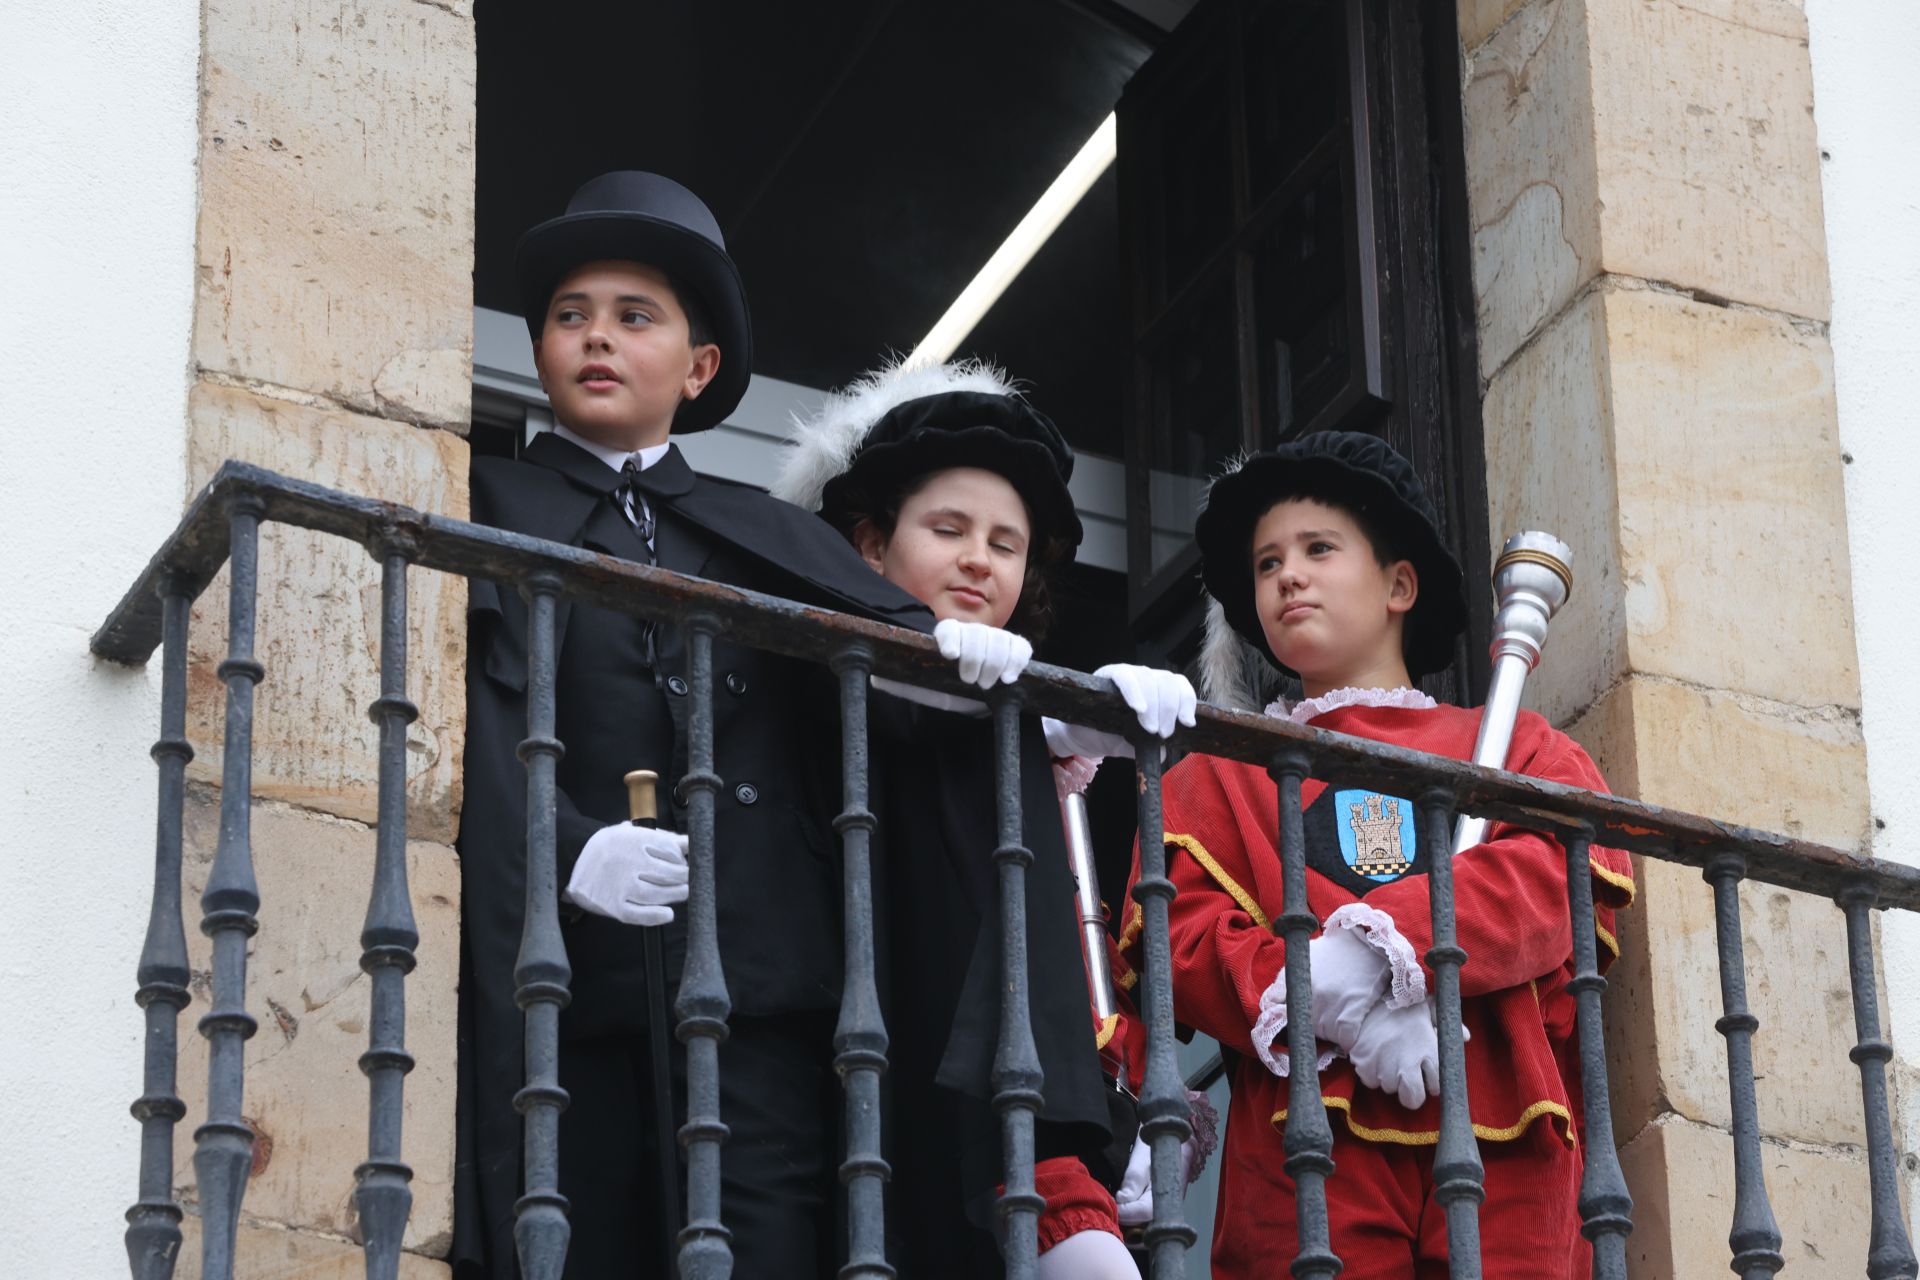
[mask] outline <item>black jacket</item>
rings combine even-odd
[[[839,853],[831,824],[839,806],[839,715],[832,676],[823,668],[729,643],[722,635],[713,642],[715,768],[725,782],[715,806],[719,938],[724,970],[735,1013],[750,1015],[836,1007],[842,960]],[[480,1257],[479,1223],[498,1249],[520,1184],[520,1118],[511,1105],[522,1075],[522,1015],[511,994],[524,903],[525,771],[514,750],[526,733],[527,606],[514,588],[476,579],[470,583],[468,709],[460,847],[463,885],[461,1150],[455,1259]],[[623,773],[648,766],[662,772],[661,825],[683,830],[685,815],[670,786],[687,768],[686,645],[677,625],[658,627],[651,671],[622,655],[640,652],[641,624],[623,614],[563,602],[558,607],[557,732],[567,750],[558,768],[558,883],[564,887],[585,840],[600,827],[627,817]],[[748,486],[695,475],[676,447],[644,474],[662,567],[924,631],[933,625],[927,609],[872,571],[834,530],[811,515]],[[541,435],[520,462],[476,458],[472,481],[473,520],[519,533],[641,560],[646,550],[608,500],[620,476],[591,454],[553,435]],[[564,923],[574,996],[561,1021],[563,1039],[645,1030],[646,1004],[640,930],[585,915]],[[669,988],[677,983],[683,933],[668,934]]]

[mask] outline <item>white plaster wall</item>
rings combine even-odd
[[[0,1104],[7,1154],[0,1162],[0,1233],[9,1241],[0,1272],[12,1276],[107,1277],[126,1274],[122,1215],[137,1193],[137,1130],[127,1106],[140,1091],[141,1015],[132,998],[151,885],[155,770],[145,754],[157,730],[157,672],[119,670],[90,659],[86,640],[174,523],[181,506],[195,215],[200,4],[191,0],[6,0],[0,7],[0,399],[4,409],[4,469],[0,471],[0,541],[6,579],[0,602],[4,732],[0,774]]]
[[[1849,541],[1876,855],[1920,865],[1920,600],[1920,310],[1920,94],[1920,6],[1841,0],[1807,0],[1833,300],[1832,335],[1841,445],[1852,460],[1846,471]],[[1884,969],[1894,1044],[1905,1063],[1920,1066],[1920,919],[1892,914],[1884,925]],[[1908,1125],[1920,1124],[1920,1108],[1907,1098]]]

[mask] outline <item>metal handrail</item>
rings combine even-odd
[[[162,640],[161,587],[174,574],[192,598],[205,588],[227,559],[227,504],[245,495],[263,503],[262,519],[345,537],[373,551],[401,539],[415,565],[475,577],[517,581],[536,573],[554,574],[562,597],[652,620],[680,619],[695,611],[710,613],[740,643],[824,663],[852,638],[871,644],[875,673],[963,696],[968,692],[927,635],[583,550],[335,490],[244,463],[227,462],[193,501],[176,529],[89,642],[94,654],[127,665],[143,664]],[[1451,791],[1459,810],[1543,830],[1590,829],[1596,843],[1703,869],[1719,854],[1736,851],[1747,859],[1746,878],[1824,897],[1865,889],[1876,906],[1920,911],[1920,869],[1807,840],[1257,715],[1202,704],[1195,728],[1179,731],[1178,747],[1265,766],[1282,750],[1304,752],[1312,776],[1337,776],[1409,795],[1431,786]],[[1138,726],[1109,681],[1050,664],[1031,663],[1020,680],[1030,710],[1125,735]]]

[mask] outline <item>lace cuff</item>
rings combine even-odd
[[[1070,795],[1084,792],[1092,781],[1102,759],[1076,755],[1053,759],[1052,770],[1058,796],[1062,800]]]
[[[1387,1007],[1397,1009],[1421,1002],[1427,995],[1424,973],[1412,945],[1400,934],[1392,918],[1384,912],[1359,901],[1338,908],[1327,917],[1323,928],[1329,932],[1337,928],[1354,931],[1371,947],[1388,961],[1391,973],[1391,985],[1386,1001]]]
[[[1187,1166],[1186,1175],[1189,1184],[1201,1175],[1212,1152],[1218,1147],[1219,1115],[1205,1092],[1189,1090],[1187,1094],[1192,1135],[1188,1143],[1191,1153]]]
[[[1277,1076],[1284,1078],[1290,1074],[1290,1060],[1285,1046],[1275,1046],[1288,1024],[1286,973],[1284,965],[1263,994],[1260,1003],[1261,1012],[1252,1029],[1251,1038],[1254,1051],[1261,1061]],[[1321,1048],[1315,1068],[1323,1072],[1340,1054],[1335,1048]]]

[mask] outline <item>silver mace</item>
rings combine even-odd
[[[1506,768],[1512,736],[1526,680],[1539,663],[1550,619],[1569,597],[1572,587],[1571,548],[1546,532],[1519,532],[1508,539],[1494,568],[1494,593],[1497,607],[1491,644],[1492,676],[1472,759],[1476,765]],[[1487,819],[1463,815],[1458,821],[1453,842],[1454,854],[1483,842],[1488,826]]]
[[[1097,878],[1095,872],[1087,804],[1083,792],[1072,792],[1061,799],[1061,811],[1067,849],[1075,884],[1076,903],[1081,927],[1088,984],[1096,1014],[1103,1022],[1116,1013],[1116,1002],[1106,949],[1105,922],[1100,906]]]

